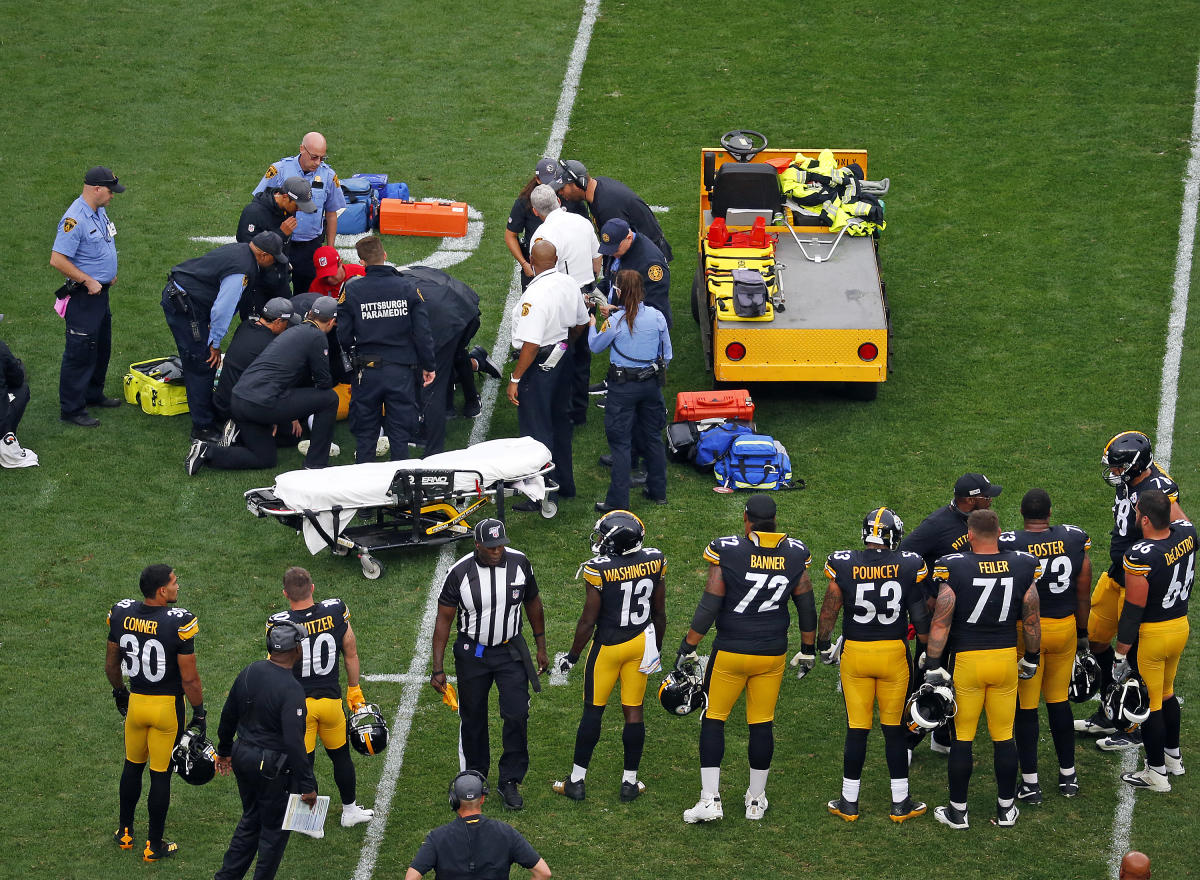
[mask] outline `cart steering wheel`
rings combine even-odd
[[[749,162],[759,153],[767,147],[768,143],[766,136],[757,131],[749,130],[732,130],[721,136],[720,145],[739,163]],[[756,141],[760,142],[758,146],[754,145]]]

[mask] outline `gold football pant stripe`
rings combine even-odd
[[[953,676],[958,710],[954,722],[958,741],[972,741],[975,737],[980,717],[986,710],[989,733],[993,741],[1012,740],[1016,706],[1018,673],[1016,656],[1011,648],[963,651],[956,654]]]
[[[141,764],[149,763],[150,769],[157,772],[165,772],[170,769],[172,752],[182,732],[183,716],[183,705],[182,696],[164,695],[151,695],[132,693],[124,726],[126,759],[131,762]]]
[[[880,723],[884,725],[900,725],[909,681],[908,657],[904,642],[896,640],[866,641],[848,640],[844,646],[841,659],[840,672],[849,728],[868,729],[872,727],[875,701],[879,704]]]
[[[342,699],[307,697],[306,702],[307,712],[305,738],[305,748],[311,754],[315,749],[318,736],[327,751],[339,748],[347,744],[346,718],[342,706]]]
[[[785,654],[773,655],[748,655],[717,650],[713,653],[706,675],[707,707],[705,717],[723,721],[727,720],[734,704],[744,690],[746,694],[746,712],[748,725],[773,721],[779,691],[785,667]]]

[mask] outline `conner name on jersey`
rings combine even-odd
[[[139,632],[149,634],[157,634],[158,620],[147,620],[130,616],[126,616],[122,622],[122,628],[127,631],[134,632]]]
[[[360,315],[363,320],[407,315],[409,303],[407,299],[387,300],[372,302],[359,303]]]
[[[787,568],[787,558],[781,555],[764,555],[751,553],[750,558],[750,567],[754,569],[782,570]]]
[[[640,562],[601,570],[604,580],[610,582],[620,582],[658,575],[665,560],[660,557]]]
[[[899,575],[900,565],[895,564],[887,565],[861,565],[852,566],[852,578],[856,581],[864,581],[886,579],[896,579]]]

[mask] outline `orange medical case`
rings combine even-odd
[[[437,201],[408,201],[387,198],[381,200],[379,230],[381,234],[444,237],[464,237],[467,232],[467,204],[463,202]]]
[[[730,418],[753,422],[755,407],[748,390],[738,389],[734,390],[678,392],[674,417],[674,421],[697,421],[713,418],[719,419]]]

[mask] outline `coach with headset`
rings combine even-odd
[[[457,813],[456,819],[429,832],[406,872],[405,880],[417,880],[433,869],[438,880],[501,880],[508,877],[512,865],[518,864],[530,870],[530,880],[548,880],[552,875],[546,862],[520,833],[506,823],[482,816],[482,805],[489,791],[485,777],[476,770],[465,770],[457,775],[449,786],[448,798],[451,809]]]

